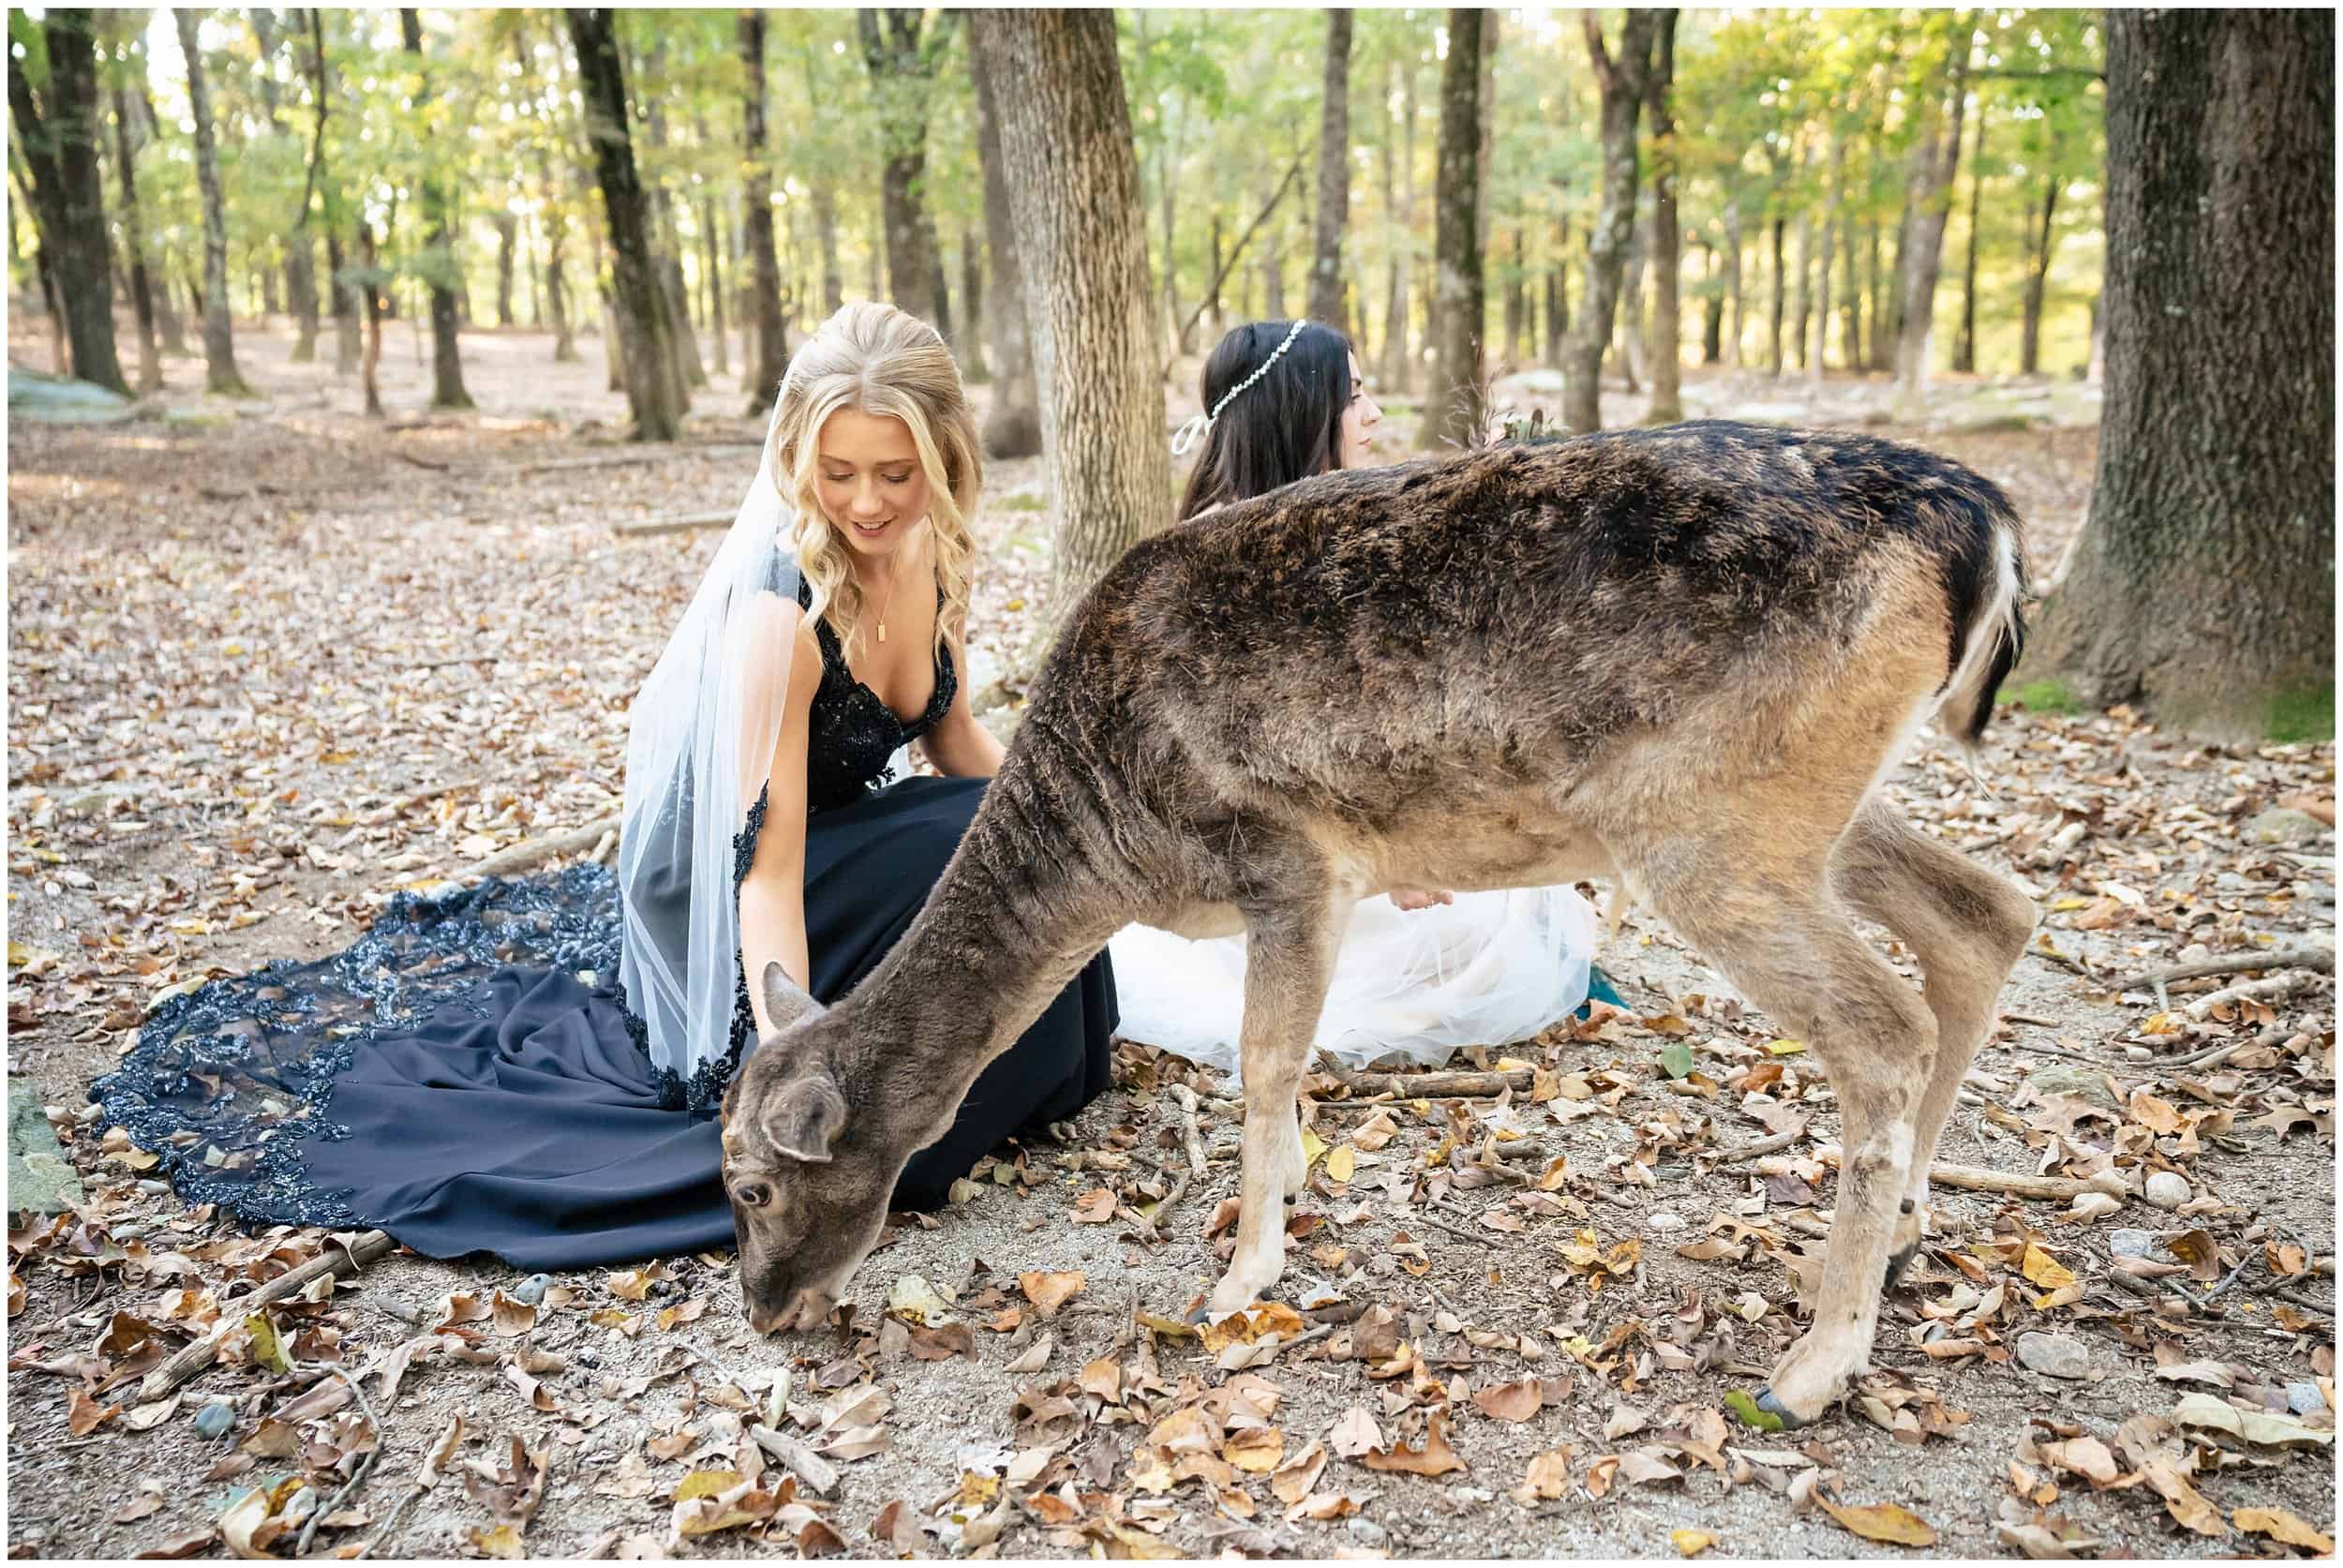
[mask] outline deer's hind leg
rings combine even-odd
[[[1247,910],[1247,961],[1240,1046],[1246,1113],[1241,1149],[1241,1208],[1236,1244],[1228,1272],[1210,1296],[1209,1308],[1217,1315],[1257,1301],[1282,1275],[1287,1204],[1301,1193],[1308,1172],[1299,1127],[1296,1098],[1331,976],[1336,949],[1347,923],[1351,901],[1319,889],[1303,899]]]
[[[1885,1287],[1891,1290],[1920,1245],[1928,1216],[1928,1170],[1965,1072],[1991,1032],[2000,992],[2030,938],[2038,916],[2034,904],[2015,885],[1913,829],[1891,805],[1874,797],[1860,810],[1834,850],[1830,872],[1832,889],[1861,913],[1886,926],[1906,944],[1923,967],[1923,997],[1936,1023],[1939,1048],[1920,1095],[1916,1121],[1914,1172],[1898,1214],[1896,1245],[1886,1272]]]
[[[1785,845],[1780,819],[1734,825],[1696,844],[1679,840],[1639,859],[1652,905],[1778,1023],[1809,1041],[1828,1071],[1843,1117],[1843,1151],[1836,1207],[1813,1322],[1778,1363],[1760,1404],[1797,1425],[1817,1418],[1868,1363],[1881,1300],[1878,1285],[1893,1247],[1898,1206],[1907,1190],[1916,1150],[1920,1088],[1932,1077],[1938,1053],[1936,1022],[1919,997],[1858,933],[1826,889],[1828,837],[1805,845]]]

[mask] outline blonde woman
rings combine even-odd
[[[389,909],[360,945],[332,960],[218,982],[165,1008],[97,1095],[141,1147],[162,1153],[183,1194],[252,1220],[375,1227],[435,1257],[485,1249],[529,1268],[575,1267],[724,1246],[734,1234],[714,1115],[734,1068],[765,1023],[745,977],[774,962],[826,1003],[852,990],[908,925],[962,838],[1003,749],[973,718],[962,677],[981,466],[975,424],[948,349],[932,327],[887,305],[853,304],[834,315],[799,349],[781,390],[756,482],[632,710],[617,875],[596,866]],[[933,1207],[977,1158],[1018,1129],[1068,1116],[1107,1086],[1116,999],[1103,953],[977,1082],[949,1133],[912,1160],[896,1192],[901,1206]],[[944,775],[898,777],[915,742]]]

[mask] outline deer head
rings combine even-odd
[[[723,1175],[734,1219],[743,1297],[751,1325],[761,1334],[783,1327],[812,1329],[824,1320],[852,1274],[876,1243],[889,1197],[911,1151],[888,1135],[873,1107],[856,1106],[833,1068],[847,1038],[841,1020],[791,982],[778,963],[768,963],[761,980],[775,1035],[762,1038],[737,1073],[722,1105]]]

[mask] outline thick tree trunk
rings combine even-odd
[[[629,135],[626,90],[612,11],[607,8],[574,8],[565,12],[579,65],[581,94],[609,226],[618,311],[624,317],[626,389],[638,440],[674,441],[689,403],[669,370],[673,352],[667,341],[671,324],[654,269],[646,229],[645,201]]]
[[[2053,248],[2053,220],[2063,181],[2055,166],[2056,150],[2053,144],[2050,157],[2051,166],[2045,179],[2039,223],[2029,246],[2029,268],[2022,299],[2021,373],[2030,377],[2039,372],[2040,333],[2048,274]]]
[[[1040,393],[1046,489],[1057,510],[1050,624],[1053,629],[1095,579],[1134,542],[1169,522],[1172,496],[1158,340],[1151,294],[1140,182],[1111,11],[987,9],[972,13],[974,48],[987,75],[1016,231],[1027,243],[1021,277]]]
[[[1477,181],[1474,214],[1476,251],[1485,265],[1491,252],[1490,197],[1493,179],[1496,113],[1495,63],[1500,42],[1501,9],[1486,8],[1482,11],[1478,51],[1479,69],[1478,79],[1476,162]],[[1484,332],[1485,323],[1475,321],[1475,336]]]
[[[2168,725],[2243,743],[2332,734],[2335,660],[2335,21],[2327,10],[2113,10],[2106,15],[2107,254],[2126,260],[2105,278],[2107,383],[2091,512],[2027,656],[2027,672],[2064,677],[2089,704],[2137,703]]]
[[[923,188],[927,152],[929,108],[937,45],[954,12],[939,12],[932,32],[921,9],[858,9],[858,27],[883,136],[882,210],[889,298],[901,307],[923,318],[948,334],[948,308],[943,298],[944,276]]]
[[[185,60],[197,155],[197,168],[204,231],[203,305],[207,388],[214,392],[246,396],[251,393],[235,364],[229,294],[225,205],[209,99],[207,75],[202,65],[198,35],[199,13],[183,7],[172,12]]]
[[[1433,296],[1433,366],[1418,442],[1421,446],[1468,448],[1479,444],[1485,414],[1480,362],[1485,308],[1484,264],[1477,222],[1480,186],[1480,32],[1490,13],[1459,7],[1448,11],[1449,50],[1442,69],[1436,197],[1435,291]]]
[[[1611,336],[1625,256],[1633,238],[1638,183],[1637,131],[1658,13],[1649,9],[1630,9],[1625,16],[1616,60],[1605,51],[1599,13],[1589,8],[1580,14],[1601,98],[1600,123],[1603,170],[1599,215],[1589,237],[1585,285],[1577,325],[1566,356],[1563,407],[1565,427],[1573,433],[1588,433],[1601,428],[1599,375],[1604,348]]]
[[[1646,422],[1657,425],[1682,421],[1679,360],[1681,329],[1680,281],[1681,253],[1675,184],[1677,154],[1672,104],[1674,51],[1677,12],[1671,8],[1657,13],[1646,96],[1653,142],[1651,264],[1653,275],[1653,319],[1651,336],[1651,398]]]
[[[1348,334],[1341,241],[1349,223],[1350,143],[1348,91],[1353,13],[1348,8],[1327,9],[1318,159],[1314,247],[1307,311],[1309,317]]]
[[[8,62],[11,110],[34,188],[37,218],[44,256],[53,261],[76,378],[128,395],[114,342],[112,266],[97,150],[102,112],[97,79],[97,40],[93,12],[86,8],[51,8],[42,24],[50,67],[45,121],[34,104],[28,85],[13,54]]]
[[[971,46],[970,70],[977,118],[977,145],[982,176],[987,249],[991,263],[987,315],[992,324],[995,356],[992,394],[983,431],[986,453],[995,458],[1028,457],[1043,451],[1038,383],[1036,378],[1033,340],[1027,318],[1020,243],[1020,224],[1010,199],[1010,173],[1003,152],[1001,122],[984,52]]]
[[[425,220],[425,261],[434,343],[434,390],[431,408],[467,410],[475,407],[463,383],[458,339],[457,271],[452,217],[454,203],[444,173],[433,169],[424,176],[422,193]],[[403,47],[425,80],[419,98],[427,101],[430,92],[416,7],[399,8]],[[500,251],[500,292],[509,301],[509,253]]]
[[[111,93],[114,111],[117,172],[122,193],[122,217],[129,262],[130,292],[140,337],[140,369],[138,391],[142,395],[161,389],[162,383],[153,287],[147,264],[146,243],[135,180],[135,152],[132,137],[128,93],[118,84]]]
[[[1962,300],[1961,320],[1952,355],[1951,368],[1958,373],[1974,375],[1977,368],[1976,309],[1981,209],[1981,192],[1986,116],[1980,102],[1971,153],[1971,187],[1962,282]]]
[[[767,121],[768,86],[765,67],[767,29],[763,11],[744,7],[737,13],[737,44],[744,70],[744,236],[753,276],[748,315],[754,325],[754,350],[744,366],[748,379],[748,411],[753,417],[768,411],[776,397],[788,360],[771,201],[771,169]]]

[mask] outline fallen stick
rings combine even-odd
[[[248,1294],[223,1302],[220,1322],[212,1333],[184,1348],[141,1382],[139,1403],[150,1403],[164,1397],[211,1366],[229,1334],[242,1324],[251,1311],[299,1292],[319,1277],[351,1275],[394,1249],[396,1244],[386,1232],[371,1230],[356,1237],[346,1248],[333,1243],[317,1258],[286,1272]]]
[[[1477,1234],[1460,1225],[1452,1222],[1426,1210],[1420,1213],[1416,1217],[1461,1240],[1479,1247],[1485,1247],[1493,1244],[1489,1238]]]
[[[692,530],[701,528],[731,524],[736,519],[737,510],[727,510],[679,515],[643,519],[622,519],[613,524],[615,532],[626,535],[643,535]]]
[[[2042,1201],[2069,1202],[2087,1192],[2098,1192],[2121,1198],[2129,1196],[2129,1185],[2120,1173],[2110,1172],[2087,1179],[2007,1172],[1945,1163],[1932,1163],[1929,1172],[1930,1183],[1965,1190],[1998,1193],[2009,1196]]]
[[[533,838],[490,856],[469,868],[463,874],[469,877],[504,875],[535,868],[548,860],[594,849],[599,845],[604,834],[617,830],[620,819],[613,814],[566,831]]]
[[[294,1554],[296,1558],[306,1557],[315,1532],[321,1522],[336,1511],[354,1494],[369,1476],[381,1454],[383,1436],[382,1424],[356,1377],[341,1367],[329,1366],[325,1369],[330,1376],[339,1378],[351,1390],[375,1435],[375,1447],[368,1451],[342,1487],[323,1505],[313,1510],[298,1539]]]
[[[1363,1096],[1389,1094],[1400,1099],[1470,1097],[1495,1097],[1509,1088],[1525,1092],[1532,1087],[1535,1074],[1531,1068],[1482,1071],[1439,1071],[1412,1074],[1379,1073],[1360,1074],[1351,1079],[1352,1093]]]
[[[751,1426],[750,1432],[757,1445],[818,1494],[827,1497],[835,1495],[839,1480],[839,1471],[802,1442],[761,1424]]]
[[[1789,1131],[1741,1144],[1730,1145],[1717,1151],[1715,1164],[1731,1165],[1760,1157],[1788,1147],[1806,1133],[1803,1126]]]
[[[2216,1007],[2233,1002],[2268,1002],[2283,1000],[2310,988],[2317,977],[2300,969],[2206,993],[2191,1002],[2182,1010],[2193,1022],[2205,1023]]]
[[[2120,982],[2123,989],[2240,973],[2307,967],[2333,974],[2336,953],[2331,948],[2306,948],[2276,951],[2243,953],[2171,966],[2134,976]]]
[[[2252,1046],[2279,1046],[2299,1032],[2283,1025],[2271,1025],[2250,1038],[2234,1039],[2201,1050],[2187,1056],[2166,1062],[2153,1064],[2161,1072],[2184,1068],[2217,1066],[2238,1052]]]
[[[1173,1084],[1171,1090],[1172,1097],[1180,1108],[1185,1151],[1192,1173],[1200,1177],[1207,1174],[1207,1157],[1199,1124],[1200,1108],[1197,1097],[1193,1089],[1185,1084]]]
[[[1162,1228],[1167,1217],[1187,1191],[1192,1178],[1188,1172],[1181,1171],[1174,1175],[1165,1196],[1157,1205],[1153,1216],[1143,1220],[1138,1231],[1141,1239],[1159,1245],[1164,1239]]]
[[[2027,954],[2065,968],[2096,983],[2100,983],[2097,977],[2079,960],[2050,946],[2045,942],[2038,942],[2026,948]]]

